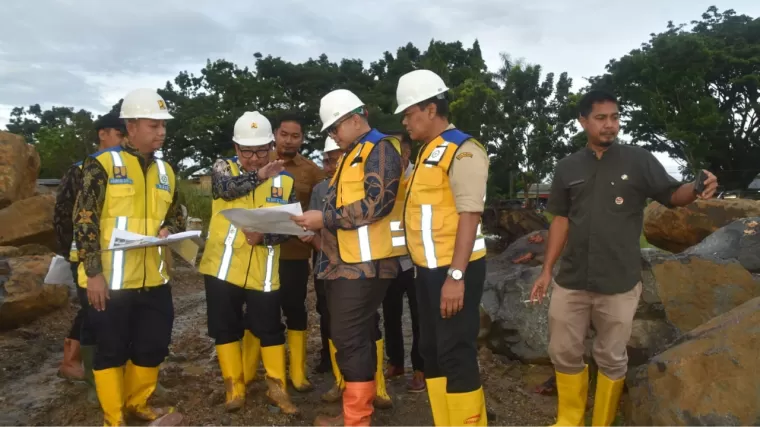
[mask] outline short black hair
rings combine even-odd
[[[580,116],[587,117],[591,113],[594,104],[606,102],[611,102],[619,106],[617,98],[610,92],[603,90],[591,90],[582,96],[579,102],[578,107]]]
[[[106,114],[101,116],[95,121],[94,125],[96,132],[105,129],[116,129],[122,132],[122,133],[126,133],[126,129],[125,122],[121,119],[120,119],[118,114],[114,112],[110,112]]]
[[[300,127],[303,134],[305,127],[305,122],[302,115],[298,112],[294,111],[286,111],[278,115],[274,129],[279,129],[283,122],[293,122],[297,123]]]
[[[436,115],[443,118],[448,118],[449,112],[449,103],[446,96],[446,93],[441,94],[418,103],[419,108],[422,109],[426,108],[431,103],[436,105],[437,109]]]

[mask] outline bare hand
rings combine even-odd
[[[530,295],[530,301],[535,304],[536,303],[541,303],[551,282],[552,278],[550,273],[544,273],[542,272],[536,280],[533,285]]]
[[[169,230],[166,228],[162,228],[159,232],[158,237],[162,238],[166,238],[171,234]]]
[[[299,236],[299,238],[302,242],[307,243],[312,243],[312,242],[314,239],[315,235],[313,234],[311,235],[303,236]]]
[[[264,235],[261,233],[255,232],[251,232],[243,231],[246,237],[247,243],[252,246],[254,246],[262,242],[263,240]]]
[[[269,178],[277,175],[284,170],[284,160],[276,160],[271,162],[262,168],[259,169],[257,174],[260,180],[265,180]]]
[[[297,225],[301,226],[304,230],[317,231],[323,228],[323,216],[322,211],[315,210],[311,210],[304,213],[300,216],[292,216],[291,218]]]
[[[441,290],[441,301],[440,305],[441,315],[444,319],[452,317],[458,313],[463,308],[464,296],[464,281],[457,281],[450,277],[447,277]]]
[[[704,182],[704,189],[702,193],[698,195],[698,198],[703,199],[708,199],[712,198],[717,189],[718,185],[718,181],[716,176],[707,170],[703,170],[707,176],[707,178]]]
[[[104,276],[101,274],[95,275],[97,276],[87,278],[87,294],[89,303],[96,311],[104,311],[106,308],[106,300],[110,298],[108,290]]]

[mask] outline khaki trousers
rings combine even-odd
[[[610,379],[616,380],[624,377],[627,371],[628,356],[626,347],[631,335],[633,319],[643,287],[640,282],[631,290],[622,294],[608,295],[586,291],[566,289],[554,282],[551,294],[549,312],[549,342],[548,351],[555,368],[558,372],[571,375],[581,372],[584,368],[585,339],[589,329],[589,324],[593,324],[596,334],[592,348],[592,355],[601,372]]]

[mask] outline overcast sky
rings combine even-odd
[[[160,87],[183,70],[197,73],[208,59],[226,58],[242,66],[254,66],[254,51],[298,62],[326,53],[332,61],[343,57],[362,58],[366,65],[410,41],[423,50],[432,38],[447,41],[461,40],[468,47],[477,37],[490,70],[498,67],[500,51],[558,73],[566,70],[574,80],[574,89],[585,85],[583,78],[600,74],[610,59],[620,57],[649,39],[649,33],[663,31],[669,19],[678,24],[696,19],[712,4],[756,17],[760,15],[760,0],[734,0],[729,4],[698,0],[646,0],[613,2],[608,0],[416,0],[350,1],[328,0],[214,0],[131,0],[127,2],[106,0],[1,0],[0,13],[0,128],[7,122],[11,107],[39,103],[44,107],[55,105],[72,106],[102,113],[135,87]],[[667,170],[676,175],[677,165],[664,157]]]

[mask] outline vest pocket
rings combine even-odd
[[[168,209],[171,204],[173,199],[172,194],[168,191],[162,189],[154,188],[150,191],[152,191],[152,199],[156,214],[161,215],[161,217],[155,219],[163,220]]]
[[[412,199],[415,204],[424,205],[434,205],[440,203],[443,199],[443,192],[445,189],[443,186],[443,169],[436,167],[427,168],[426,166],[421,165],[414,180],[413,186],[410,190]]]
[[[363,171],[356,171],[350,170],[348,171],[344,171],[339,183],[340,187],[340,193],[339,207],[345,206],[362,199],[365,197]],[[364,167],[361,164],[356,167]]]
[[[112,184],[108,186],[106,197],[108,208],[108,214],[113,217],[122,216],[128,217],[133,215],[135,208],[135,203],[134,198],[135,194],[135,190],[132,185],[118,184]]]
[[[441,211],[433,213],[434,207],[430,208],[429,212],[424,212],[426,208],[415,207],[414,209],[409,211],[409,222],[404,222],[403,227],[416,232],[430,230],[435,231],[443,229],[444,224],[444,216]]]

